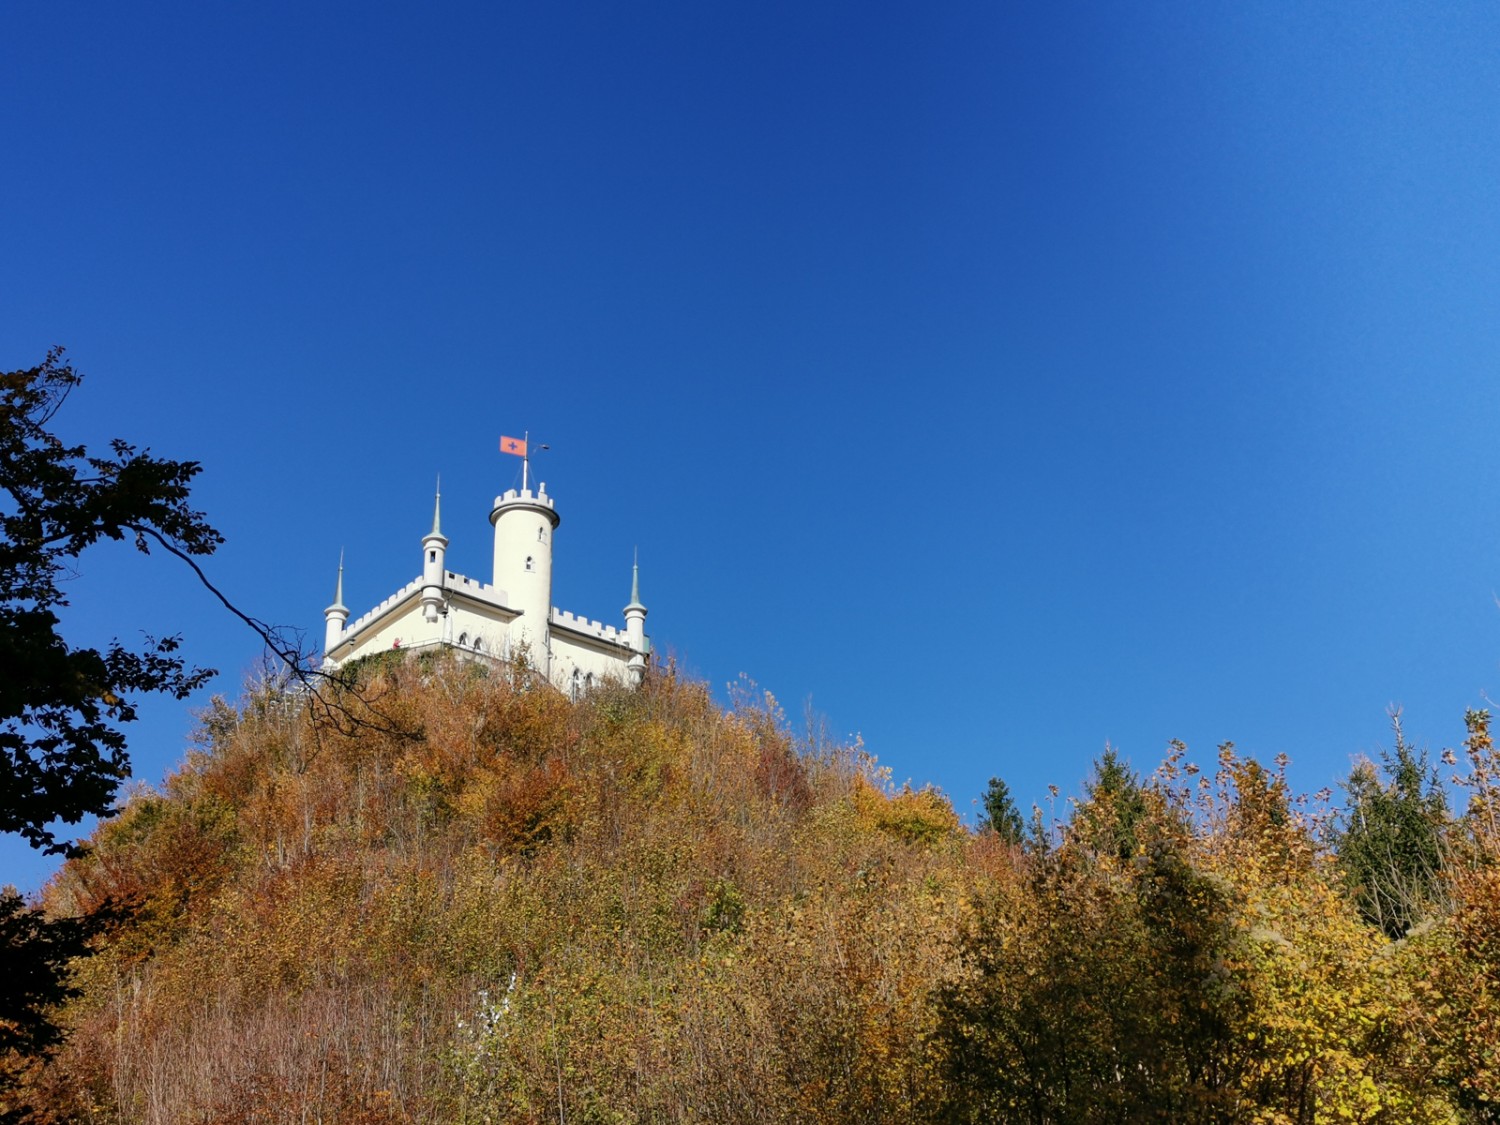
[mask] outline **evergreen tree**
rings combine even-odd
[[[1146,804],[1138,777],[1110,746],[1094,764],[1092,778],[1085,785],[1085,800],[1076,811],[1071,827],[1074,838],[1099,857],[1112,856],[1121,860],[1130,860],[1138,850],[1137,827],[1146,814]]]
[[[1393,938],[1401,938],[1442,900],[1445,836],[1449,811],[1434,768],[1429,766],[1425,752],[1416,751],[1404,740],[1399,713],[1393,716],[1395,749],[1382,753],[1382,770],[1367,760],[1356,763],[1344,785],[1348,800],[1334,842],[1340,864],[1363,918]]]
[[[984,814],[979,823],[980,831],[992,830],[1009,844],[1020,845],[1025,833],[1025,824],[1004,780],[992,776],[982,800]]]

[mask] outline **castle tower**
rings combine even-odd
[[[649,610],[640,602],[638,556],[633,568],[631,601],[623,610],[626,623],[627,641],[633,653],[626,668],[631,684],[637,686],[643,681],[646,669],[645,655],[648,649],[643,625]]]
[[[560,520],[543,482],[534,495],[526,485],[526,475],[523,471],[523,489],[513,489],[496,498],[490,519],[495,531],[493,586],[506,593],[510,605],[521,612],[509,625],[511,652],[523,643],[529,646],[531,665],[545,677],[551,678],[550,623],[552,608],[552,539]]]
[[[341,551],[335,597],[334,602],[325,609],[325,664],[328,655],[341,642],[349,615],[349,609],[343,604],[343,556]]]
[[[432,529],[423,539],[423,582],[421,600],[424,619],[435,624],[444,605],[443,580],[445,572],[445,554],[448,541],[440,529],[440,510],[441,496],[439,480],[436,494]]]

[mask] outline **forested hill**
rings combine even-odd
[[[574,704],[515,669],[409,661],[370,666],[341,723],[271,691],[208,711],[199,748],[159,792],[139,792],[47,888],[48,909],[64,915],[115,903],[120,919],[78,969],[65,1046],[27,1081],[41,1121],[246,1123],[253,1122],[1493,1122],[1500,1093],[1500,890],[1495,758],[1482,715],[1470,716],[1468,816],[1452,821],[1411,753],[1355,782],[1355,816],[1323,826],[1270,770],[1224,751],[1200,774],[1177,752],[1144,780],[1107,758],[1059,825],[1024,828],[995,788],[986,829],[966,830],[941,793],[896,788],[861,750],[793,736],[770,698],[749,696],[726,713],[701,685],[658,672],[640,692],[606,688]]]

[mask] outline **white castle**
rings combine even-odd
[[[447,539],[440,530],[441,494],[438,489],[431,531],[422,539],[423,573],[351,623],[343,598],[343,564],[341,558],[334,602],[324,612],[326,625],[323,669],[330,672],[362,657],[381,652],[449,648],[476,658],[503,663],[522,653],[536,671],[574,699],[608,679],[639,685],[644,676],[651,646],[643,628],[648,611],[639,598],[639,564],[633,568],[631,601],[623,610],[623,629],[561,611],[552,605],[552,540],[561,520],[543,481],[533,495],[523,466],[522,486],[497,497],[489,517],[494,529],[493,583],[487,584],[444,569]]]

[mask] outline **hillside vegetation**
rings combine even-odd
[[[159,792],[139,791],[47,889],[47,908],[64,916],[113,904],[120,918],[78,968],[66,1046],[25,1078],[37,1121],[250,1123],[255,1122],[1478,1122],[1500,1120],[1500,805],[1485,715],[1470,716],[1467,813],[1453,820],[1418,780],[1424,814],[1400,832],[1410,793],[1371,767],[1353,818],[1325,825],[1288,791],[1282,776],[1222,748],[1212,771],[1194,771],[1179,747],[1144,781],[1109,756],[1059,826],[1033,825],[1018,843],[1011,816],[972,833],[939,792],[896,787],[861,749],[793,735],[770,698],[748,691],[726,712],[700,684],[656,673],[641,690],[603,689],[574,705],[524,672],[441,660],[369,665],[355,711],[372,702],[382,717],[343,732],[318,726],[296,698],[264,690],[204,714],[199,746]],[[1396,888],[1409,926],[1394,924],[1385,887]]]

